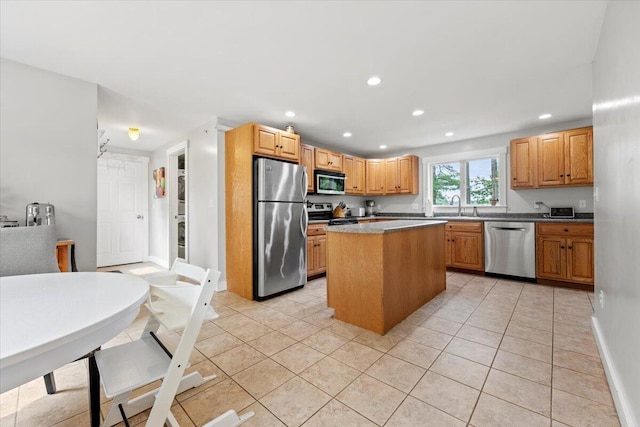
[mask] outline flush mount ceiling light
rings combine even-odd
[[[290,118],[295,117],[295,112],[291,111],[287,111],[285,114],[285,116]]]
[[[382,79],[376,76],[372,76],[367,80],[367,84],[371,86],[376,86],[380,84]]]
[[[548,113],[546,113],[541,115],[540,114],[539,119],[543,120],[548,119],[552,117],[552,114]]]
[[[352,133],[350,132],[344,132],[343,135],[343,137],[348,138],[352,136]]]
[[[131,140],[134,141],[135,141],[139,138],[140,134],[139,130],[138,128],[130,127],[128,131],[128,135]]]
[[[380,147],[379,148],[384,150],[385,149],[387,148],[387,145],[380,145]]]
[[[420,116],[424,114],[424,111],[422,110],[414,110],[412,113],[413,116]]]
[[[445,136],[449,137],[454,135],[454,133],[452,132],[448,132],[444,134],[446,135]]]

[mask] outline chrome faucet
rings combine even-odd
[[[459,195],[455,195],[451,198],[450,205],[453,205],[453,202],[456,197],[458,198],[458,211],[457,216],[461,216],[461,200]]]

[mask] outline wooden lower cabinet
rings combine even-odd
[[[307,233],[307,276],[310,277],[316,276],[326,272],[326,235],[325,230],[326,224],[312,224],[308,226]]]
[[[480,271],[484,271],[484,252],[483,223],[480,221],[467,221],[461,222],[449,221],[445,227],[445,262],[447,267],[452,267],[469,270]]]
[[[590,285],[594,285],[594,251],[593,224],[542,223],[538,223],[536,227],[536,271],[536,278]]]

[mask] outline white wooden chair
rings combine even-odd
[[[152,407],[146,426],[179,426],[170,409],[175,395],[189,388],[194,387],[216,376],[204,379],[197,373],[196,377],[183,377],[185,370],[188,366],[191,353],[203,322],[207,318],[214,318],[218,316],[210,306],[210,301],[221,272],[202,269],[182,262],[179,275],[198,281],[200,285],[181,283],[161,285],[161,292],[151,286],[151,292],[161,300],[147,303],[151,311],[151,319],[139,340],[96,352],[95,356],[106,396],[113,399],[102,426],[111,426],[123,420],[128,425],[127,418]],[[170,329],[185,328],[173,357],[156,336],[157,328],[161,324]],[[248,413],[239,418],[233,411],[230,417],[227,412],[206,425],[220,427],[229,427],[238,425],[254,414]],[[132,391],[160,379],[164,380],[160,387],[129,401]]]

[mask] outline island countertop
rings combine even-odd
[[[347,233],[370,234],[381,234],[425,227],[435,226],[437,225],[444,224],[448,221],[426,220],[395,220],[393,221],[387,221],[368,223],[331,226],[325,228],[327,232]]]

